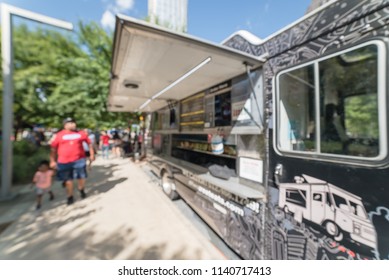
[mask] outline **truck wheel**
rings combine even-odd
[[[161,182],[162,188],[164,192],[171,200],[175,200],[178,199],[179,195],[178,194],[175,190],[174,180],[172,180],[169,176],[168,172],[163,172],[162,176],[161,177]]]
[[[337,225],[331,221],[327,221],[329,222],[326,222],[325,226],[327,233],[334,237],[335,240],[337,241],[341,241],[343,238],[343,234]]]

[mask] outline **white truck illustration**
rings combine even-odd
[[[287,213],[293,213],[296,221],[300,222],[304,219],[322,226],[335,240],[339,241],[343,239],[343,233],[348,233],[353,240],[360,243],[375,249],[377,248],[377,235],[374,227],[372,223],[369,219],[362,202],[361,198],[340,188],[319,179],[307,175],[295,176],[295,183],[279,183],[279,206]]]

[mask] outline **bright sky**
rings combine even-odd
[[[196,37],[218,43],[222,41],[230,35],[235,32],[242,29],[246,30],[263,39],[269,36],[285,26],[293,22],[303,16],[309,5],[312,0],[188,0],[188,33]],[[114,14],[121,13],[139,19],[144,19],[147,15],[147,0],[4,0],[3,2],[24,9],[45,15],[72,22],[76,25],[79,20],[86,21],[94,21],[98,22],[107,29],[112,28],[114,21]]]

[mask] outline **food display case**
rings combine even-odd
[[[181,159],[189,161],[200,165],[204,167],[207,167],[212,164],[226,165],[230,168],[235,170],[236,166],[236,154],[237,156],[236,146],[234,143],[224,144],[224,150],[222,154],[213,154],[211,146],[210,138],[208,134],[172,134],[172,156]]]
[[[161,109],[158,114],[160,127],[162,128],[162,134],[170,134],[170,138],[162,135],[160,141],[161,150],[164,150],[163,154],[207,168],[214,164],[222,166],[226,166],[238,173],[239,163],[241,156],[257,159],[261,157],[258,153],[254,153],[252,150],[257,151],[257,146],[250,144],[249,148],[246,147],[246,140],[250,138],[250,142],[258,143],[257,136],[260,130],[256,124],[252,122],[250,116],[257,116],[259,113],[255,104],[247,78],[243,75],[216,85],[213,87],[204,90],[178,102],[177,112],[179,108],[179,121],[173,122],[170,120],[172,113],[169,114],[169,108]],[[178,130],[173,131],[167,129],[171,123],[177,123]]]

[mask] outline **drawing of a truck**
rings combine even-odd
[[[353,240],[360,243],[375,249],[377,248],[377,235],[374,227],[372,223],[369,219],[362,202],[361,198],[340,188],[319,179],[306,175],[295,176],[295,183],[279,183],[279,207],[283,209],[286,213],[293,213],[295,220],[301,223],[303,219],[310,221],[323,227],[329,235],[330,235],[337,241],[342,241],[344,233],[348,233]]]

